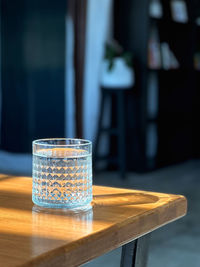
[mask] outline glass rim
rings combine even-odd
[[[34,145],[47,146],[54,147],[70,147],[83,146],[92,145],[92,142],[90,140],[78,138],[41,138],[43,139],[39,139],[32,141],[33,146]],[[62,140],[66,141],[68,140],[81,141],[84,143],[70,144],[55,144],[41,143],[43,142],[52,141],[56,141],[57,139],[57,141]]]

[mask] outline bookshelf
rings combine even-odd
[[[133,95],[132,105],[135,105],[134,112],[130,116],[130,121],[134,121],[130,127],[127,139],[129,145],[130,151],[134,151],[134,156],[128,157],[131,158],[129,165],[130,170],[146,171],[200,156],[200,146],[198,125],[200,93],[199,94],[200,80],[200,1],[165,0],[155,1],[141,0],[126,1],[130,5],[126,13],[126,18],[124,18],[124,14],[120,14],[115,11],[116,20],[120,20],[121,24],[127,27],[127,34],[122,34],[116,23],[115,32],[115,37],[123,46],[132,51],[135,56],[136,85]],[[154,8],[159,3],[160,7]],[[154,9],[151,7],[153,2]]]

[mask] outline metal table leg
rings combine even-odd
[[[146,267],[147,263],[148,249],[149,238],[149,234],[146,235],[127,244],[122,247],[121,264],[120,266],[123,267]]]

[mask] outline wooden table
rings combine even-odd
[[[31,199],[31,195],[32,179],[25,177],[17,177],[0,175],[0,266],[4,267],[17,266],[26,267],[30,266],[45,267],[49,267],[78,266],[86,262],[118,247],[123,245],[121,266],[145,266],[146,259],[145,254],[145,239],[144,235],[160,227],[185,215],[187,203],[183,196],[124,189],[94,186],[93,191],[94,195],[93,208],[89,211],[84,213],[70,214],[56,210],[54,212],[36,211]],[[139,256],[143,252],[143,257]]]

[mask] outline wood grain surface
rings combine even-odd
[[[51,267],[78,266],[102,254],[120,246],[151,231],[152,231],[186,214],[187,202],[183,196],[124,189],[96,186],[93,187],[93,197],[92,209],[86,212],[72,213],[63,210],[39,209],[31,201],[32,179],[28,177],[15,177],[7,175],[0,175],[0,266],[5,267],[15,266],[32,267]]]

